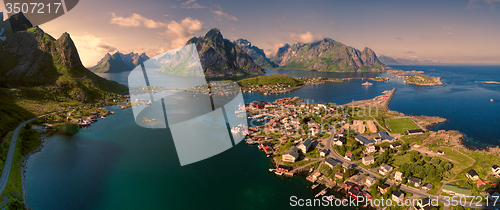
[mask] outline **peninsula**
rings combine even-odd
[[[271,159],[275,168],[269,170],[280,176],[304,175],[313,183],[311,188],[315,189],[320,185],[324,185],[324,189],[318,189],[317,197],[326,196],[330,199],[340,199],[333,195],[327,195],[332,191],[340,192],[347,198],[360,196],[373,199],[414,199],[419,200],[426,197],[444,199],[444,196],[458,195],[479,197],[493,192],[499,182],[500,168],[498,167],[500,148],[488,148],[484,150],[471,150],[462,144],[464,135],[457,131],[429,131],[426,127],[445,122],[445,118],[424,116],[413,116],[389,110],[387,106],[395,92],[394,89],[386,91],[381,95],[369,100],[357,101],[343,105],[331,103],[305,104],[295,98],[282,98],[271,103],[261,102],[266,106],[253,106],[251,102],[246,109],[255,115],[248,117],[258,122],[263,118],[267,122],[263,125],[249,128],[253,131],[248,136],[246,142],[250,144],[257,144]],[[464,202],[466,207],[477,204],[470,198]],[[483,200],[479,204],[487,201]]]
[[[500,82],[494,81],[474,81],[478,83],[495,84],[500,84]]]

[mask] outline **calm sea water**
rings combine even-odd
[[[27,202],[31,208],[39,210],[76,209],[262,209],[290,209],[290,195],[302,198],[312,198],[320,189],[312,190],[308,189],[309,183],[301,177],[289,178],[278,177],[267,171],[271,166],[269,159],[254,146],[248,146],[242,143],[220,154],[197,163],[181,167],[168,130],[147,129],[137,126],[134,121],[131,108],[123,110],[110,106],[115,115],[99,121],[72,137],[54,136],[47,139],[41,152],[30,157],[26,174]],[[469,144],[475,146],[500,145],[499,136],[500,101],[489,102],[491,98],[500,100],[500,85],[475,83],[476,80],[493,80],[500,81],[500,66],[394,66],[394,68],[408,70],[422,70],[431,76],[440,76],[447,86],[420,87],[403,83],[401,79],[384,82],[373,82],[373,86],[361,86],[362,80],[307,86],[293,92],[267,96],[257,93],[245,93],[244,97],[247,102],[255,100],[273,101],[277,98],[298,96],[312,103],[323,102],[347,103],[353,100],[369,99],[381,94],[382,91],[395,87],[397,91],[391,104],[390,109],[413,115],[433,115],[448,118],[448,122],[433,127],[433,129],[447,129],[459,130],[467,135]],[[350,77],[372,77],[379,73],[349,74],[299,71],[269,70],[268,74],[282,73],[294,76]],[[101,74],[101,76],[126,84],[128,72],[116,74]]]

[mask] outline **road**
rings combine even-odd
[[[392,179],[385,179],[388,184],[392,185],[397,184],[401,190],[411,193],[420,197],[428,197],[432,199],[437,199],[441,202],[447,203],[445,196],[438,196],[427,193],[420,190],[403,185],[399,185],[399,183],[395,183]],[[500,201],[494,206],[491,200],[486,207],[486,203],[480,203],[477,205],[473,202],[467,202],[465,207],[468,207],[478,209],[500,209]],[[328,156],[335,158],[343,162],[346,162],[354,165],[357,161],[349,161],[339,155],[333,148]],[[360,171],[370,175],[377,178],[385,178],[381,176],[360,166],[356,166]],[[331,140],[328,144],[330,144],[328,147],[331,148]],[[331,134],[329,141],[334,136]],[[479,200],[477,198],[473,200],[476,202]],[[460,196],[454,200],[460,199]],[[332,130],[332,134],[335,132]],[[483,199],[484,202],[484,198]]]
[[[22,127],[26,125],[28,123],[34,120],[44,116],[50,114],[49,112],[48,114],[42,115],[38,117],[25,121],[18,126],[13,133],[10,145],[7,156],[2,173],[0,177],[0,195],[4,190],[8,182],[11,168],[13,160],[16,147],[16,145],[19,133]]]

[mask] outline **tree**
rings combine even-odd
[[[405,144],[402,144],[401,150],[404,151],[408,150],[410,147],[408,143],[403,143]]]
[[[436,165],[439,165],[441,163],[441,159],[437,158],[438,157],[433,157],[430,162]]]

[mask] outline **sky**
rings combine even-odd
[[[284,43],[310,43],[326,38],[330,38],[361,50],[368,46],[377,53],[396,58],[427,60],[445,63],[500,64],[500,0],[452,0],[432,1],[428,0],[408,1],[370,1],[317,1],[313,0],[303,1],[285,0],[281,1],[259,0],[246,1],[222,0],[140,0],[81,0],[75,8],[59,18],[38,26],[55,38],[60,37],[64,32],[68,32],[77,46],[83,64],[88,67],[94,66],[106,53],[123,52],[145,53],[151,57],[183,45],[193,36],[202,36],[212,28],[219,28],[224,38],[234,41],[239,38],[247,39],[254,45],[264,50],[267,56],[271,58]],[[6,17],[5,8],[1,4],[0,9]]]

